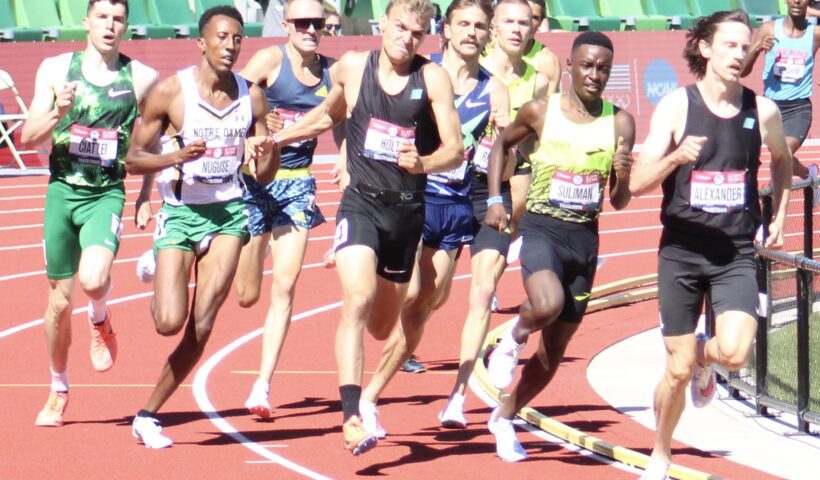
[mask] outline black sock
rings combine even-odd
[[[359,402],[361,395],[361,386],[357,385],[349,384],[347,385],[343,385],[339,387],[343,413],[343,418],[345,422],[351,417],[355,415],[359,415]]]
[[[155,416],[156,414],[143,409],[142,409],[137,413],[136,417],[141,417],[156,418]]]

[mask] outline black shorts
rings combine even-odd
[[[564,288],[565,304],[557,320],[579,324],[587,308],[596,271],[599,243],[596,223],[581,224],[564,221],[547,215],[526,211],[520,222],[519,229],[523,241],[520,256],[524,281],[537,272],[547,270],[554,272],[561,281]]]
[[[489,249],[496,250],[502,256],[506,257],[508,252],[511,240],[511,234],[496,230],[484,223],[487,210],[488,189],[485,175],[477,174],[472,183],[473,190],[472,196],[474,223],[473,241],[470,243],[471,257],[483,250]],[[501,194],[503,201],[503,205],[508,215],[512,213],[512,205],[509,182],[502,182]]]
[[[704,254],[679,245],[671,244],[663,246],[659,249],[658,272],[658,291],[661,331],[664,336],[674,336],[694,333],[703,307],[705,295],[709,293],[713,310],[716,316],[729,311],[741,311],[757,319],[758,291],[755,262],[752,255],[733,251],[721,256],[710,250],[708,259]]]
[[[812,122],[812,107],[811,100],[807,98],[806,99],[790,100],[779,100],[775,102],[780,111],[783,123],[783,132],[786,137],[793,137],[798,139],[801,145],[805,141]]]
[[[408,282],[411,277],[416,253],[424,225],[425,204],[423,192],[415,193],[403,200],[384,199],[378,194],[366,193],[360,184],[357,188],[348,187],[344,192],[337,215],[336,237],[334,243],[334,251],[353,245],[363,245],[373,249],[377,257],[377,274],[390,281],[398,283]]]

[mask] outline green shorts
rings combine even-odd
[[[53,181],[48,185],[44,215],[44,246],[47,277],[53,279],[61,279],[70,278],[77,272],[82,251],[91,245],[99,245],[109,249],[116,255],[119,246],[122,227],[121,217],[125,200],[124,188],[122,184],[111,187],[76,187],[60,181]]]
[[[173,248],[192,251],[199,255],[206,251],[212,239],[218,235],[232,235],[241,237],[245,242],[250,237],[247,229],[248,215],[245,203],[241,198],[227,202],[198,205],[191,205],[173,206],[166,204],[162,206],[156,217],[156,229],[154,235],[154,250]]]

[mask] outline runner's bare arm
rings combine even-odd
[[[497,77],[491,77],[490,82],[490,106],[491,110],[490,119],[490,123],[496,134],[510,123],[510,106],[509,93],[507,88]]]
[[[610,204],[617,210],[621,210],[627,206],[631,198],[629,187],[632,166],[633,162],[632,151],[635,139],[635,125],[634,118],[627,111],[619,109],[616,114],[615,119],[616,141],[616,150],[613,156],[612,165],[612,171],[610,177]]]
[[[29,110],[29,116],[22,128],[20,141],[27,147],[35,147],[49,140],[53,130],[61,119],[73,105],[75,89],[74,85],[64,83],[71,60],[71,53],[54,57],[46,58],[41,64],[36,74],[34,95]]]
[[[138,61],[132,61],[133,81],[135,96],[141,116],[143,114],[145,105],[145,99],[148,93],[158,80],[159,75],[157,71],[145,65]],[[140,230],[144,230],[150,223],[153,213],[150,201],[150,196],[153,188],[154,174],[150,173],[143,176],[141,189],[135,203],[135,213],[134,220],[135,224]],[[135,122],[134,131],[138,128],[141,118]],[[153,151],[157,151],[159,146],[155,145]]]
[[[749,75],[753,69],[755,63],[760,54],[764,54],[770,50],[775,42],[774,37],[774,21],[769,21],[761,25],[755,32],[750,47],[743,60],[741,66],[741,76],[745,77]]]
[[[155,147],[158,136],[169,127],[171,111],[182,95],[180,83],[177,76],[172,76],[160,81],[148,94],[140,124],[132,138],[130,147],[126,155],[126,168],[129,174],[143,174],[157,172],[167,167],[180,165],[186,161],[198,158],[205,153],[205,141],[197,140],[186,145],[183,149],[165,154],[157,153]]]
[[[444,69],[437,65],[429,63],[424,67],[422,72],[427,89],[432,111],[441,141],[441,146],[429,155],[419,157],[425,173],[430,173],[446,171],[459,166],[463,160],[463,144],[459,117],[454,105],[454,97],[453,88],[449,76]],[[434,84],[435,88],[428,88]]]
[[[775,213],[769,228],[769,235],[766,240],[765,246],[769,248],[780,248],[783,243],[783,228],[787,213],[792,175],[792,157],[784,136],[781,116],[778,107],[768,98],[757,96],[757,102],[761,136],[771,155],[771,180],[773,199],[773,209]]]
[[[132,81],[135,94],[135,97],[141,113],[143,108],[143,103],[150,89],[155,85],[159,78],[158,72],[154,69],[136,60],[132,60]]]
[[[559,59],[551,50],[544,46],[541,51],[537,53],[538,76],[536,80],[536,89],[535,98],[545,98],[552,93],[556,93],[560,91],[561,67]]]
[[[265,94],[258,85],[250,85],[250,92],[254,122],[251,130],[252,136],[247,137],[246,148],[246,157],[256,164],[252,171],[256,172],[256,180],[264,185],[272,182],[280,164],[280,151],[274,147],[273,141],[267,130],[265,117],[268,111],[268,104]]]
[[[268,47],[260,50],[255,53],[240,73],[241,76],[263,88],[269,86],[278,75],[279,68],[281,63],[281,52],[278,47]]]
[[[705,137],[694,137],[690,136],[683,140],[677,149],[672,149],[675,139],[675,133],[681,126],[686,117],[688,103],[685,89],[680,88],[666,96],[660,101],[652,116],[649,133],[641,148],[639,159],[632,173],[630,181],[630,190],[632,195],[639,196],[650,192],[658,187],[666,177],[681,165],[695,160],[698,155],[703,144],[706,140]]]

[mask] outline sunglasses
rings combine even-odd
[[[336,24],[326,23],[325,25],[325,29],[332,32],[341,31],[341,24]]]
[[[296,30],[303,31],[308,31],[311,25],[312,25],[315,31],[319,31],[325,28],[325,18],[298,18],[296,19],[287,19],[287,22],[292,24]]]

